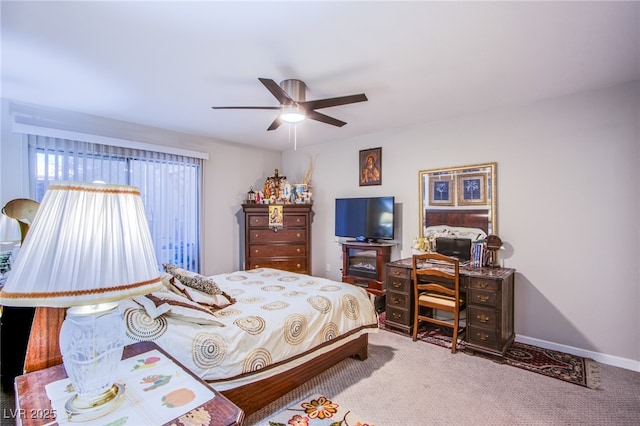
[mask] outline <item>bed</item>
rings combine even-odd
[[[189,286],[190,280],[181,269],[178,275],[164,274],[165,290],[125,300],[120,303],[127,325],[127,344],[145,340],[153,341],[239,406],[249,415],[343,359],[354,355],[363,360],[367,357],[368,333],[378,331],[377,315],[369,295],[361,288],[348,284],[302,274],[267,268],[202,277],[219,288],[218,292],[197,285]],[[214,295],[214,300],[207,300],[210,294]]]

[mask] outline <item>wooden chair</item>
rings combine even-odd
[[[436,253],[427,253],[425,254],[416,254],[412,256],[413,276],[415,281],[414,290],[414,318],[413,341],[417,340],[419,321],[425,321],[453,329],[451,352],[455,354],[459,330],[460,312],[465,309],[465,301],[461,298],[460,291],[459,259]],[[436,318],[434,310],[439,310],[453,313],[453,322]]]

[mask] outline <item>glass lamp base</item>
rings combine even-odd
[[[113,411],[120,406],[125,399],[125,386],[116,382],[112,387],[102,394],[92,398],[84,398],[77,394],[67,401],[65,408],[68,416],[68,420],[72,422],[83,422],[96,419],[105,415]]]
[[[76,395],[64,405],[70,421],[79,422],[95,419],[115,410],[125,398],[125,387],[120,384],[114,384],[117,373],[117,368],[122,358],[124,343],[123,339],[125,327],[123,318],[117,303],[106,303],[97,305],[76,306],[69,308],[60,333],[60,347],[63,360],[63,364]]]

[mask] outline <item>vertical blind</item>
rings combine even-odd
[[[187,156],[141,149],[135,149],[39,135],[24,134],[29,148],[30,197],[40,203],[50,182],[61,180],[86,182],[101,181],[106,183],[132,185],[140,189],[160,269],[162,263],[170,263],[195,272],[200,272],[200,216],[202,159]]]

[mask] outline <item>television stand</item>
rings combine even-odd
[[[376,296],[380,296],[384,293],[383,284],[385,275],[384,270],[386,263],[390,262],[392,243],[368,242],[347,241],[342,243],[343,260],[342,277],[342,282],[349,283],[364,288],[367,292]]]

